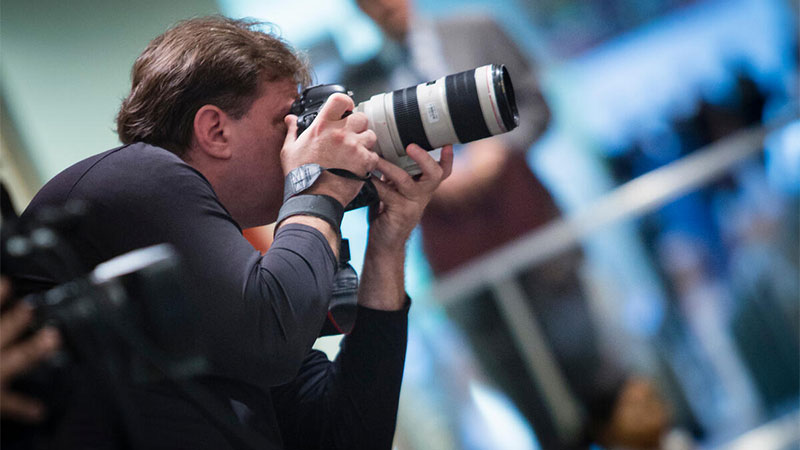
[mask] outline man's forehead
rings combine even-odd
[[[275,101],[282,102],[286,99],[291,99],[293,100],[299,97],[299,85],[293,79],[278,79],[280,80],[266,81],[261,84],[261,90],[260,94],[265,97],[273,99]]]

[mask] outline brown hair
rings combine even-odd
[[[181,156],[189,148],[192,137],[194,116],[199,108],[207,104],[216,105],[228,114],[238,119],[246,113],[258,95],[260,82],[291,78],[302,87],[311,81],[305,57],[294,52],[286,42],[270,33],[259,30],[266,24],[250,20],[236,20],[219,16],[212,16],[182,21],[151,41],[135,62],[132,71],[132,87],[117,116],[117,132],[121,141],[126,144],[140,141],[163,147]]]

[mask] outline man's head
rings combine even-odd
[[[382,30],[387,36],[394,40],[401,42],[405,40],[410,26],[411,0],[355,0],[361,10],[371,18]]]
[[[132,88],[117,117],[118,134],[123,143],[143,142],[165,148],[180,156],[208,179],[222,203],[242,227],[266,224],[274,220],[282,200],[283,177],[280,154],[286,131],[284,120],[299,87],[310,82],[309,70],[305,61],[280,39],[258,29],[263,24],[214,16],[180,22],[152,41],[137,59],[132,70]]]
[[[261,23],[214,16],[180,22],[152,41],[137,59],[132,70],[132,86],[130,94],[123,102],[117,118],[117,130],[122,143],[143,142],[163,147],[183,157],[191,145],[195,114],[203,105],[213,104],[235,119],[242,117],[257,97],[262,83],[286,79],[303,86],[309,82],[309,72],[305,61],[296,55],[288,45],[277,37],[259,30]]]

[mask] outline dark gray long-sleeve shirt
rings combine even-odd
[[[407,309],[391,313],[360,308],[354,332],[345,338],[339,357],[332,364],[322,353],[310,350],[326,317],[336,260],[324,236],[312,227],[292,224],[280,228],[269,251],[263,256],[242,237],[240,228],[217,198],[208,180],[170,151],[139,143],[114,149],[79,162],[55,177],[38,193],[21,218],[27,219],[45,205],[62,205],[71,198],[87,201],[91,211],[68,238],[86,270],[115,256],[161,242],[173,244],[193,282],[192,305],[197,311],[197,346],[211,363],[210,372],[200,381],[217,395],[245,408],[237,410],[238,417],[270,441],[291,448],[390,448],[405,355]],[[137,389],[132,396],[149,448],[219,448],[227,444],[220,434],[185,401],[165,387],[156,385]],[[90,442],[105,444],[116,439],[107,423],[107,406],[84,399],[68,413],[59,432],[59,441],[84,448]],[[33,265],[13,275],[18,286],[28,289],[53,285],[55,281],[47,270]]]

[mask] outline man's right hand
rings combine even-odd
[[[368,129],[368,119],[364,113],[354,113],[344,117],[346,113],[352,111],[355,105],[349,96],[342,94],[335,94],[330,96],[309,128],[297,137],[297,117],[289,114],[285,119],[287,134],[281,153],[281,158],[284,174],[304,164],[315,163],[327,168],[345,169],[359,176],[365,176],[375,169],[379,159],[378,155],[370,150],[377,140],[375,133]],[[328,195],[338,200],[343,205],[347,205],[358,193],[363,185],[362,181],[350,179],[334,175],[326,171],[306,193]]]

